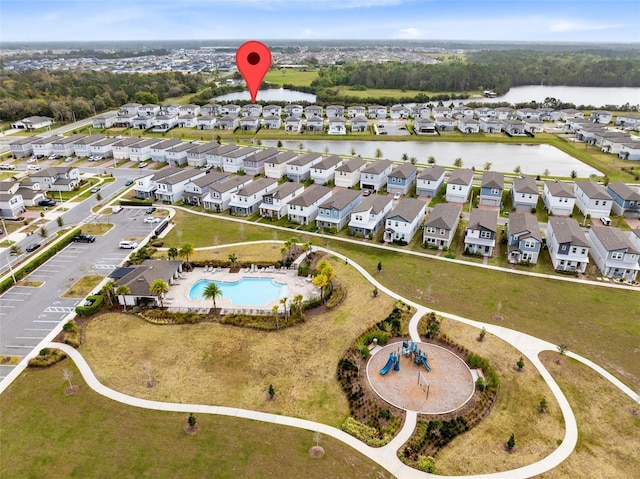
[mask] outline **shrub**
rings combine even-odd
[[[326,303],[327,309],[333,309],[341,303],[345,296],[346,292],[342,285],[337,284],[333,289],[329,298]]]
[[[348,417],[342,425],[341,429],[351,435],[364,442],[368,445],[374,447],[379,447],[388,443],[391,438],[391,435],[385,435],[381,438],[379,431],[375,428],[366,425],[358,421],[351,417]]]
[[[435,459],[430,456],[424,456],[420,455],[414,465],[415,468],[428,473],[435,473]]]
[[[99,312],[103,305],[104,299],[102,295],[93,295],[91,296],[87,296],[87,300],[92,301],[92,304],[88,306],[77,306],[75,309],[76,314],[79,316],[90,316]]]
[[[63,326],[63,342],[77,349],[81,344],[81,337],[82,331],[80,327],[75,323],[72,319]]]
[[[28,367],[47,367],[52,365],[58,362],[67,357],[65,353],[61,351],[56,349],[51,350],[44,348],[46,349],[41,350],[39,355],[29,360]]]

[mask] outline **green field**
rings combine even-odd
[[[311,70],[307,71],[286,69],[280,70],[272,69],[266,74],[264,81],[271,84],[280,85],[288,84],[296,86],[310,86],[311,82],[317,78],[318,78],[318,70]]]

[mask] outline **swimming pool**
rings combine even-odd
[[[189,294],[189,299],[204,299],[202,294],[207,285],[212,282],[218,285],[222,292],[221,299],[227,299],[237,306],[264,306],[271,302],[286,296],[288,290],[287,285],[278,283],[272,278],[243,278],[235,282],[230,282],[216,281],[203,279],[196,282],[190,289]]]

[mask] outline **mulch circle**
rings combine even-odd
[[[66,395],[72,395],[78,392],[80,388],[78,385],[73,385],[75,386],[72,386],[65,388],[64,393]]]
[[[313,458],[321,458],[324,456],[325,452],[324,448],[320,446],[314,446],[310,448],[309,452],[309,456]]]
[[[186,425],[184,428],[185,433],[192,435],[194,435],[198,432],[200,428],[199,424],[196,423],[194,426]]]
[[[503,316],[498,314],[494,314],[493,316],[493,320],[498,321],[503,321],[504,317]]]

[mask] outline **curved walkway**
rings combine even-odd
[[[409,479],[422,479],[436,476],[422,472],[407,466],[398,459],[397,452],[412,435],[417,423],[417,412],[407,412],[402,428],[389,444],[380,448],[371,448],[345,432],[327,425],[306,420],[247,410],[227,407],[158,402],[133,397],[111,389],[99,382],[80,353],[70,346],[53,342],[48,345],[63,350],[75,362],[88,385],[98,393],[117,401],[136,407],[166,411],[217,414],[256,420],[313,431],[317,431],[335,438],[352,447],[380,465],[396,476]],[[485,327],[487,331],[508,342],[523,353],[538,370],[552,391],[561,409],[565,423],[565,435],[561,445],[547,457],[532,464],[512,470],[495,473],[464,476],[448,476],[454,478],[479,479],[483,478],[510,479],[523,479],[538,475],[555,468],[571,454],[577,442],[578,432],[575,417],[568,402],[559,387],[538,357],[539,353],[546,350],[557,351],[556,345],[517,331],[494,325],[488,324],[433,310],[402,297],[376,281],[374,277],[358,264],[349,260],[349,264],[356,269],[372,284],[392,297],[401,300],[417,309],[410,321],[409,328],[411,338],[415,341],[419,341],[418,322],[423,315],[432,311],[442,316],[479,328]],[[567,354],[594,369],[635,401],[640,403],[640,396],[603,369],[590,361],[572,353]],[[315,249],[323,251],[343,260],[349,259],[342,254],[321,247]],[[258,243],[271,243],[275,241],[259,241]]]

